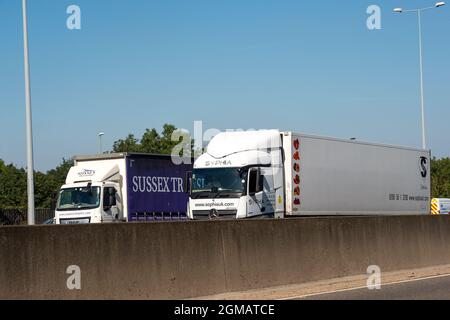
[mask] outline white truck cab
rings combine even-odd
[[[121,178],[119,166],[115,164],[107,165],[96,165],[90,164],[89,166],[83,165],[77,165],[71,168],[66,179],[66,184],[61,187],[55,212],[56,224],[72,224],[89,223],[110,222],[123,219],[123,205],[121,193]]]
[[[220,133],[212,139],[207,148],[207,152],[199,157],[194,164],[190,194],[188,215],[192,219],[209,219],[218,218],[227,219],[265,217],[283,218],[284,207],[283,202],[284,189],[282,163],[282,145],[280,133],[276,130],[266,130],[248,133],[240,132],[228,132]]]

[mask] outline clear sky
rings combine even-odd
[[[379,0],[368,1],[224,0],[28,0],[35,162],[36,170],[48,170],[72,155],[95,153],[98,149],[97,132],[105,132],[103,149],[110,149],[114,141],[132,132],[139,138],[147,127],[160,129],[167,122],[192,131],[194,120],[202,120],[204,128],[230,129],[235,128],[279,129],[417,147],[421,145],[420,121],[417,17],[413,14],[397,15],[391,12],[394,7],[432,6],[433,1]],[[26,162],[21,0],[0,0],[0,158],[23,167]],[[429,146],[435,156],[450,156],[450,4],[446,7],[426,12],[423,17],[426,115]],[[66,26],[66,7],[76,3],[81,9],[81,30],[68,30]],[[372,4],[380,5],[382,29],[371,31],[366,27],[367,7]]]

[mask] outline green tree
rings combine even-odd
[[[7,165],[0,159],[0,208],[27,208],[27,175],[25,169],[21,168],[16,168],[13,164]],[[59,189],[65,182],[68,171],[73,164],[73,160],[67,160],[63,159],[62,163],[54,169],[50,170],[46,173],[38,172],[34,172],[35,192],[35,204],[36,208],[52,208],[55,206]]]
[[[450,198],[450,158],[446,158],[438,159],[432,159],[431,168],[432,192],[432,198]]]
[[[113,152],[140,152],[140,146],[137,139],[135,138],[133,134],[129,134],[125,139],[120,139],[114,142],[113,147]]]
[[[0,208],[13,208],[22,207],[26,206],[27,194],[26,195],[27,190],[26,173],[24,169],[18,169],[12,164],[7,165],[0,159]]]
[[[142,152],[149,153],[153,153],[160,154],[161,152],[161,138],[158,132],[154,128],[152,129],[146,129],[146,130],[141,139],[140,144],[140,151]]]
[[[161,134],[154,128],[152,129],[147,129],[140,140],[136,139],[133,134],[129,134],[125,139],[120,139],[114,142],[112,152],[138,152],[158,154],[171,154],[175,146],[179,145],[183,141],[188,146],[185,146],[184,150],[192,150],[194,143],[186,134],[180,134],[180,131],[174,125],[168,124],[164,124]],[[174,141],[172,138],[176,134],[179,138]],[[182,150],[179,154],[182,155]]]
[[[35,200],[35,208],[51,208],[50,199],[52,191],[52,184],[47,177],[47,175],[41,172],[35,172],[34,177]]]
[[[172,151],[175,146],[180,142],[179,140],[175,141],[172,141],[172,137],[173,133],[178,129],[174,126],[169,124],[164,124],[163,129],[162,136],[160,142],[160,153],[165,154],[171,154]]]

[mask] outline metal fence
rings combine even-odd
[[[27,208],[3,209],[0,208],[0,225],[27,225]],[[49,209],[42,208],[40,209],[35,209],[35,224],[41,224],[50,219],[54,218],[54,209]]]

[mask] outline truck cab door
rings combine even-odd
[[[263,192],[264,194],[263,185],[263,181],[264,177],[262,176],[259,168],[250,168],[248,173],[247,194],[248,195],[247,202],[247,217],[251,217],[263,215],[265,213],[266,209],[263,202]]]
[[[105,222],[110,222],[114,221],[118,219],[120,214],[117,198],[117,191],[115,187],[111,186],[105,186],[103,192],[103,198],[102,217],[102,221]]]

